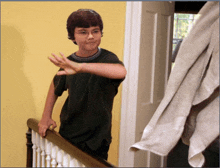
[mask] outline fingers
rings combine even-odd
[[[59,62],[55,59],[51,57],[48,57],[50,61],[56,65],[57,66],[59,66]]]
[[[66,67],[68,60],[64,55],[64,54],[60,52],[60,55],[63,57],[61,58],[56,55],[57,54],[52,53],[52,56],[54,57],[48,57],[51,62],[57,66],[61,68],[64,68],[65,65]]]
[[[53,53],[52,54],[54,57],[58,62],[62,62],[63,63],[64,62],[62,58],[59,57]],[[64,57],[63,53],[62,56],[63,57]]]
[[[49,57],[50,60],[55,63],[57,64],[61,63],[59,64],[64,63],[65,63],[64,57],[65,57],[62,53],[62,56],[63,58],[58,57],[58,56],[53,53],[52,54],[53,57]]]
[[[67,59],[61,51],[60,54],[62,57],[62,58],[59,57],[53,53],[52,54],[56,60],[56,61],[61,63],[65,63],[65,62]]]
[[[67,56],[66,58],[62,52],[60,52],[61,57],[62,55],[62,59],[63,63],[65,63],[69,65],[71,63],[69,62],[73,62],[73,61],[69,61],[71,60],[67,59]]]
[[[56,122],[54,120],[52,123],[52,129],[56,128],[57,126]]]
[[[68,75],[66,71],[59,71],[58,70],[57,75]]]
[[[40,124],[38,124],[39,130],[39,134],[43,139],[46,135],[47,127]]]
[[[67,60],[67,59],[61,51],[60,54],[62,56],[63,60]]]
[[[65,69],[67,70],[59,71],[58,70],[57,75],[73,75],[77,73],[77,72],[71,69]]]
[[[63,57],[61,58],[59,57],[53,53],[52,54],[53,57],[49,57],[50,61],[57,66],[63,69],[63,71],[60,71],[56,74],[59,75],[72,75],[78,73],[79,69],[80,71],[79,65],[80,64],[72,61],[71,62],[68,58],[67,59],[61,51],[60,54]]]
[[[50,125],[52,125],[52,129],[54,129],[58,126],[57,125],[55,121],[51,121],[51,122],[49,126],[49,127],[45,125],[43,125],[39,123],[38,125],[39,129],[38,130],[39,134],[43,139],[46,135],[46,133],[47,129],[51,126]]]

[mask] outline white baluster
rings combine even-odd
[[[69,164],[68,160],[69,162],[68,155],[64,150],[63,153],[64,151],[63,158],[63,167],[68,167],[68,162]]]
[[[32,165],[32,167],[36,167],[36,133],[33,129],[32,131],[32,139],[33,147],[32,145],[33,152]]]
[[[58,147],[57,157],[57,161],[58,163],[57,167],[62,167],[62,150]]]
[[[76,159],[71,156],[70,157],[70,162],[69,167],[77,167],[76,163]]]
[[[51,153],[52,159],[52,163],[51,161],[52,167],[56,167],[57,162],[56,161],[56,148],[57,148],[52,142],[52,155]]]
[[[46,159],[47,163],[47,167],[52,167],[50,166],[51,158],[51,142],[47,140],[46,141],[46,155],[47,155]]]
[[[41,162],[40,158],[41,160],[40,155],[41,151],[40,146],[40,136],[37,132],[36,136],[36,140],[37,152],[37,167],[40,167],[40,160]]]
[[[80,161],[76,160],[77,166],[78,167],[84,167],[84,166]]]
[[[46,154],[45,153],[45,138],[41,138],[41,152],[42,150],[41,154],[42,166],[43,167],[45,167],[45,158]]]

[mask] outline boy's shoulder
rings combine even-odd
[[[101,49],[101,54],[107,55],[105,54],[111,54],[116,56],[116,54],[106,49],[102,48]]]
[[[118,58],[116,54],[111,51],[110,51],[106,49],[101,48],[101,54],[100,55],[107,57],[109,57]]]
[[[100,62],[113,63],[118,63],[122,64],[122,63],[119,59],[116,54],[108,50],[101,48],[101,53],[99,58]]]

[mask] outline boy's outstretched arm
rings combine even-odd
[[[61,53],[60,53],[62,57],[63,58],[61,58],[54,54],[51,54],[55,57],[49,57],[50,61],[55,65],[59,67],[65,69],[62,71],[60,71],[56,74],[59,75],[70,75],[78,73],[90,73],[108,78],[115,79],[121,79],[125,77],[127,72],[124,66],[120,64],[102,63],[77,63],[72,61],[68,59]]]
[[[57,97],[54,93],[54,85],[53,80],[52,82],[49,89],[45,105],[43,114],[41,119],[38,125],[39,131],[40,136],[43,137],[46,135],[46,132],[48,128],[52,125],[52,129],[55,129],[53,128],[57,127],[56,123],[53,119],[52,121],[52,112],[53,108],[58,96]]]

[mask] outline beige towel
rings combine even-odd
[[[145,128],[142,137],[140,141],[131,146],[131,150],[135,148],[143,150],[148,150],[162,156],[166,156],[179,140],[181,138],[187,118],[193,105],[199,104],[210,97],[210,96],[219,85],[219,3],[216,1],[211,1],[206,3],[199,13],[201,15],[186,38],[182,42],[180,49],[176,58],[175,66],[170,76],[164,97],[149,123]],[[189,164],[194,167],[201,167],[204,163],[204,158],[201,152],[219,135],[219,128],[217,128],[219,121],[218,107],[219,105],[219,99],[217,98],[196,115],[196,127],[193,134],[190,139],[189,159]]]

